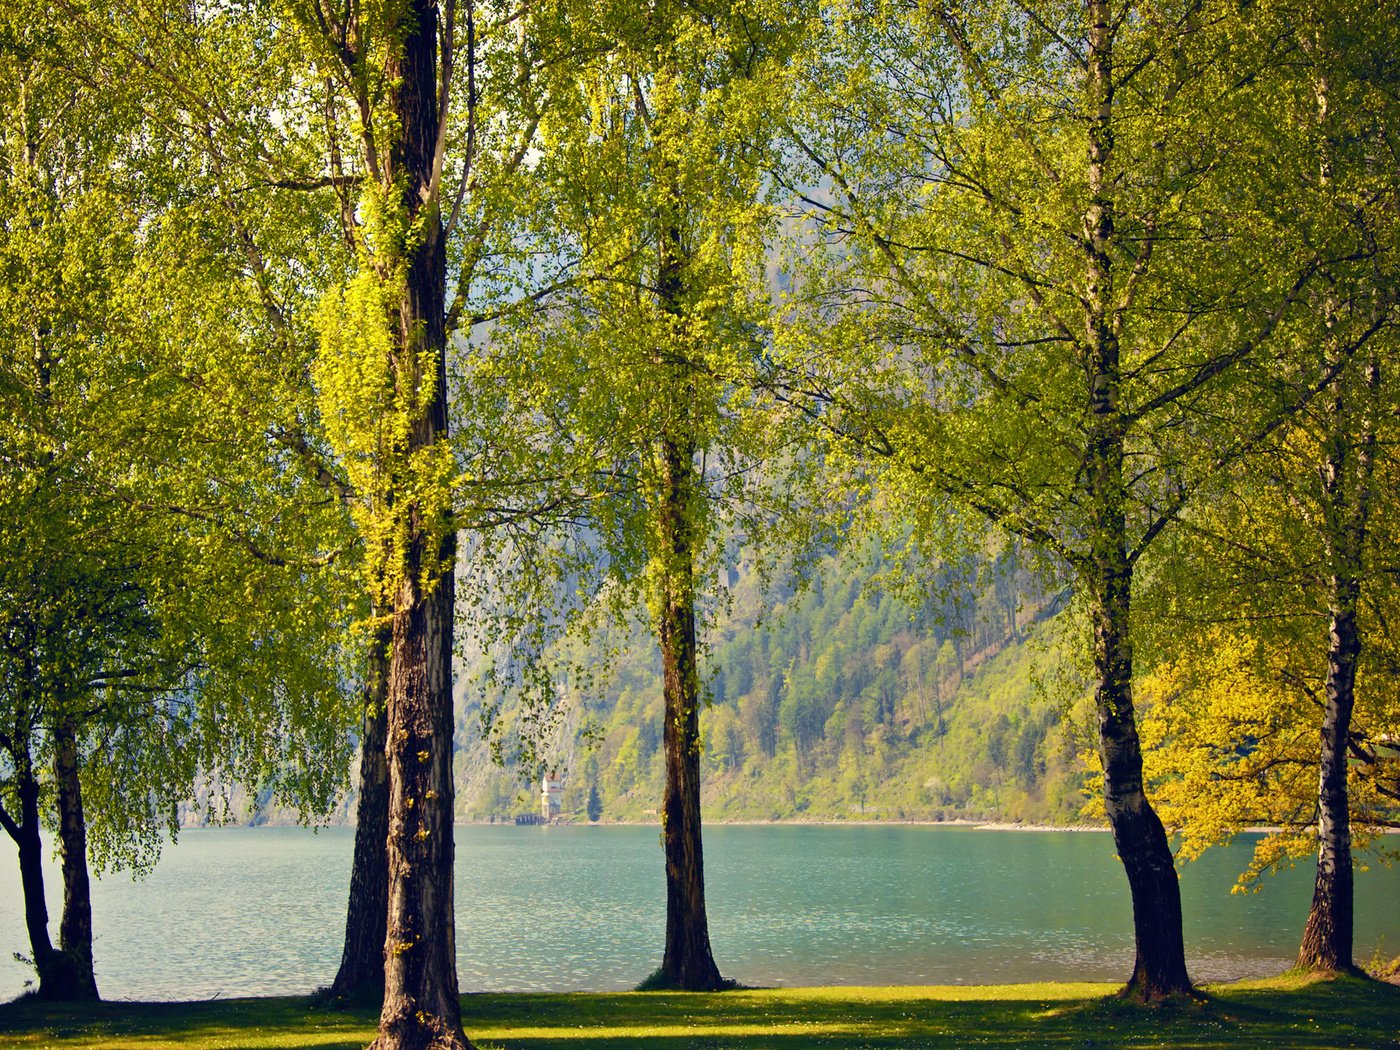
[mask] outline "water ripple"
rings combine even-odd
[[[717,960],[726,975],[759,985],[965,983],[1058,979],[1115,980],[1125,977],[1132,961],[1131,916],[1124,878],[1108,836],[912,827],[769,827],[708,827],[706,856],[711,934]],[[97,974],[104,996],[152,999],[303,993],[330,981],[339,959],[353,831],[261,828],[186,832],[144,883],[112,875],[94,884]],[[664,883],[656,828],[457,828],[458,969],[463,990],[618,990],[632,987],[660,962],[664,924]],[[1275,878],[1261,895],[1238,896],[1227,892],[1252,847],[1246,841],[1191,865],[1182,878],[1191,971],[1201,981],[1277,973],[1291,963],[1310,897],[1311,876],[1301,869]],[[1379,941],[1393,953],[1400,940],[1400,869],[1380,869],[1358,879],[1357,955],[1366,959]],[[9,955],[26,949],[17,874],[12,864],[0,871],[0,998],[20,992],[26,973]]]

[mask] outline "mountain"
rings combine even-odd
[[[1084,690],[1063,658],[1070,617],[1060,611],[1065,595],[1020,563],[1013,549],[933,573],[921,588],[889,585],[902,578],[896,567],[867,551],[823,557],[806,587],[764,588],[752,565],[721,573],[722,600],[705,635],[704,667],[711,703],[702,715],[704,812],[707,820],[997,820],[1063,824],[1080,822],[1085,775],[1078,756],[1090,744],[1082,706]],[[521,723],[511,715],[511,697],[472,688],[473,667],[459,669],[457,808],[459,820],[503,820],[539,810],[537,773],[546,766],[563,773],[565,818],[582,821],[590,788],[597,785],[605,821],[655,820],[662,789],[660,667],[655,642],[639,617],[569,652],[590,688],[572,687],[561,674],[557,717],[534,764],[511,762],[509,744]],[[482,701],[503,706],[506,766],[496,766],[478,727]]]

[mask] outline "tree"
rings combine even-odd
[[[1394,329],[1380,326],[1369,305],[1361,311],[1328,309],[1306,341],[1334,373],[1321,394],[1267,445],[1229,476],[1230,485],[1187,519],[1181,559],[1193,583],[1174,587],[1164,624],[1193,623],[1188,651],[1179,637],[1162,640],[1169,662],[1149,680],[1156,702],[1149,715],[1149,733],[1158,749],[1148,763],[1169,820],[1185,829],[1186,852],[1191,856],[1245,826],[1262,824],[1283,829],[1262,838],[1243,883],[1298,855],[1318,853],[1316,885],[1299,959],[1301,968],[1352,970],[1352,827],[1367,834],[1396,820],[1397,785],[1382,742],[1400,728],[1387,694],[1396,674],[1387,629],[1396,602],[1388,562],[1394,516],[1386,426],[1395,396],[1381,366]],[[1328,299],[1346,285],[1334,270]],[[1321,724],[1319,746],[1308,727]]]
[[[771,213],[758,202],[771,127],[763,94],[773,82],[793,33],[791,14],[767,7],[722,4],[710,11],[664,0],[636,12],[605,12],[593,27],[600,56],[547,116],[541,135],[553,145],[538,169],[541,256],[573,261],[571,276],[543,310],[513,333],[517,387],[527,387],[532,376],[553,375],[538,413],[568,413],[562,428],[601,448],[616,467],[613,498],[599,507],[596,519],[605,573],[616,580],[614,608],[622,612],[621,595],[643,596],[661,657],[666,776],[661,807],[667,890],[666,944],[656,986],[711,990],[724,985],[710,948],[704,893],[700,795],[701,628],[704,579],[716,554],[717,520],[754,496],[748,482],[775,442],[754,430],[744,382],[762,345],[768,305],[763,251]]]
[[[1220,787],[1204,786],[1200,804],[1175,798],[1189,827],[1200,810],[1229,814],[1224,821],[1208,819],[1200,840],[1208,841],[1261,801],[1252,792],[1271,782],[1278,792],[1266,807],[1289,831],[1261,842],[1252,875],[1307,844],[1318,853],[1315,891],[1298,959],[1302,968],[1352,970],[1352,819],[1365,828],[1387,819],[1374,739],[1387,725],[1386,705],[1368,694],[1386,680],[1384,629],[1392,596],[1384,568],[1392,506],[1377,471],[1386,472],[1395,391],[1385,363],[1395,335],[1394,217],[1400,192],[1392,167],[1376,164],[1377,153],[1393,149],[1394,99],[1384,86],[1393,78],[1395,28],[1358,7],[1320,21],[1312,11],[1282,6],[1268,10],[1253,29],[1257,37],[1289,40],[1294,76],[1279,102],[1303,144],[1284,165],[1283,192],[1260,209],[1261,219],[1282,236],[1297,230],[1318,253],[1318,279],[1283,332],[1289,350],[1278,382],[1302,408],[1231,480],[1232,485],[1187,520],[1201,570],[1196,617],[1220,601],[1208,581],[1229,580],[1235,636],[1221,648],[1234,657],[1231,675],[1251,683],[1241,695],[1253,698],[1240,740],[1217,740],[1205,750],[1220,773]],[[1310,718],[1321,723],[1319,746],[1310,760],[1282,734]],[[1202,717],[1203,726],[1181,733],[1196,739],[1222,729],[1222,718]],[[1315,788],[1300,797],[1296,775],[1306,769],[1316,773]],[[1303,399],[1298,388],[1320,374],[1315,398]],[[1349,802],[1349,781],[1359,781],[1361,798]],[[1182,751],[1174,742],[1166,751],[1178,761]]]
[[[1378,173],[1373,151],[1394,146],[1394,96],[1383,86],[1393,82],[1396,33],[1392,21],[1356,7],[1341,24],[1302,12],[1294,26],[1300,48],[1309,61],[1317,138],[1316,177],[1304,185],[1323,201],[1342,187],[1362,200],[1321,216],[1319,225],[1340,227],[1337,256],[1362,260],[1362,274],[1350,273],[1342,261],[1326,269],[1330,289],[1319,296],[1323,359],[1333,378],[1322,392],[1320,536],[1323,544],[1328,618],[1327,668],[1320,739],[1318,860],[1314,894],[1299,953],[1299,966],[1327,970],[1352,970],[1352,861],[1348,781],[1357,670],[1363,640],[1357,621],[1361,589],[1367,578],[1380,430],[1394,400],[1383,392],[1382,349],[1370,335],[1386,325],[1390,343],[1397,318],[1393,267],[1384,255],[1395,248],[1393,216],[1400,201],[1400,186],[1391,173]],[[1382,263],[1366,265],[1379,251]]]
[[[72,55],[97,63],[102,50],[48,11],[20,9],[0,21],[5,117],[0,175],[0,263],[6,275],[0,323],[11,345],[27,348],[0,367],[5,558],[0,563],[0,703],[5,731],[0,734],[0,821],[19,847],[32,956],[45,998],[95,998],[88,864],[149,868],[165,834],[177,831],[176,803],[192,795],[197,775],[271,789],[278,799],[322,814],[330,808],[341,757],[339,598],[311,569],[336,535],[336,512],[304,511],[293,539],[268,524],[286,514],[302,478],[269,454],[265,434],[225,415],[218,400],[180,380],[182,372],[214,357],[229,374],[245,362],[249,339],[238,328],[246,286],[204,296],[194,312],[163,311],[163,288],[149,277],[170,244],[142,179],[143,154],[128,149],[136,121],[129,94],[83,76]],[[58,949],[48,939],[39,824],[56,830],[65,891]],[[179,253],[185,278],[219,262],[217,247]],[[249,396],[279,398],[279,377],[250,386]]]
[[[7,552],[2,585],[5,596],[3,685],[5,766],[0,784],[0,821],[18,848],[32,960],[45,998],[96,998],[85,844],[82,840],[80,787],[74,792],[73,721],[68,711],[69,679],[90,674],[87,657],[134,626],[104,615],[104,595],[87,593],[92,563],[63,557],[59,534],[74,507],[57,496],[53,478],[65,468],[50,418],[55,395],[54,362],[92,304],[81,300],[66,314],[46,315],[53,301],[26,302],[39,285],[63,273],[65,218],[74,217],[91,185],[82,183],[84,172],[57,170],[40,145],[55,129],[43,101],[52,68],[41,30],[29,28],[19,11],[0,22],[7,122],[4,127],[3,213],[6,217],[1,245],[7,278],[1,320],[11,345],[30,351],[6,361],[3,386],[7,410],[3,449]],[[67,815],[61,847],[66,900],[58,950],[51,943],[44,892],[40,835],[42,773],[37,752],[47,727],[62,728],[63,741],[54,756]]]
[[[601,817],[603,809],[596,780],[590,784],[586,805],[586,812],[589,822],[596,823]]]
[[[71,13],[91,35],[111,41],[146,88],[163,130],[188,159],[180,189],[208,214],[220,213],[242,250],[278,350],[305,364],[295,374],[316,397],[308,410],[272,429],[274,441],[349,505],[359,539],[368,637],[388,636],[384,674],[388,781],[387,916],[380,1046],[467,1045],[460,1023],[453,928],[451,660],[456,587],[475,594],[476,581],[456,576],[459,531],[509,527],[561,502],[546,490],[572,483],[549,469],[530,426],[500,410],[500,391],[473,384],[467,332],[520,286],[506,227],[513,208],[509,181],[534,159],[530,148],[551,76],[567,75],[567,22],[555,5],[522,14],[506,5],[396,0],[345,9],[311,0],[284,11],[124,10],[108,21],[74,7]],[[459,380],[459,411],[454,420],[449,376]],[[251,418],[265,418],[266,406],[242,401]]]
[[[360,496],[360,524],[372,553],[371,588],[390,625],[386,663],[386,751],[388,770],[388,880],[384,996],[377,1047],[469,1046],[461,1027],[453,927],[453,820],[451,663],[457,546],[449,479],[447,236],[457,213],[443,217],[443,175],[456,47],[455,4],[446,4],[440,33],[438,5],[416,0],[375,12],[339,11],[316,2],[303,12],[308,35],[320,49],[327,82],[348,85],[358,120],[363,225],[347,214],[342,230],[356,251],[356,273],[322,305],[317,375],[336,450]],[[474,7],[467,6],[469,74],[475,74]],[[380,97],[370,83],[381,75],[389,89]]]
[[[1067,565],[1089,617],[1105,808],[1133,896],[1136,958],[1127,993],[1146,1000],[1188,992],[1179,892],[1166,832],[1145,793],[1133,692],[1133,592],[1139,568],[1203,482],[1284,420],[1297,403],[1260,390],[1256,355],[1297,307],[1319,268],[1316,248],[1291,239],[1269,242],[1251,221],[1279,175],[1252,162],[1277,152],[1272,102],[1284,77],[1273,53],[1236,44],[1249,11],[1206,19],[1191,5],[1163,8],[1091,0],[1080,8],[991,3],[971,9],[916,9],[897,2],[833,20],[834,34],[810,63],[812,113],[793,129],[792,150],[806,162],[787,177],[809,203],[815,231],[833,247],[795,283],[795,297],[813,320],[792,332],[783,357],[817,424],[851,442],[879,469],[885,498],[931,521],[949,504],[973,511]]]

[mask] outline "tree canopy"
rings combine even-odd
[[[509,703],[527,760],[576,693],[551,660],[602,623],[648,624],[660,658],[654,681],[619,657],[630,727],[607,742],[589,790],[639,791],[658,752],[669,911],[663,985],[719,988],[704,914],[700,770],[819,769],[863,814],[902,755],[975,732],[968,752],[1025,786],[1065,755],[1045,743],[1073,708],[948,715],[943,690],[1070,601],[1057,644],[1085,669],[1102,806],[1130,883],[1138,952],[1128,991],[1144,1000],[1190,993],[1171,832],[1190,855],[1253,821],[1279,824],[1251,871],[1318,849],[1317,885],[1300,962],[1351,968],[1351,824],[1365,834],[1395,821],[1394,482],[1398,31],[1391,18],[1348,0],[1323,12],[1292,3],[985,0],[954,7],[885,0],[505,4],[496,0],[141,6],[20,0],[0,18],[0,433],[0,822],[20,846],[33,958],[52,995],[95,995],[87,864],[148,869],[191,795],[252,786],[315,818],[335,805],[359,725],[363,797],[355,876],[376,914],[347,924],[346,964],[386,974],[379,1046],[464,1045],[453,933],[454,659],[486,669],[485,726]],[[848,583],[792,605],[805,624],[757,655],[724,615],[735,583],[774,582],[774,565],[842,564],[851,541],[877,563],[863,600]],[[66,898],[57,949],[47,932],[39,826],[59,836]]]

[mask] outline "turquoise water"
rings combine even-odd
[[[1131,919],[1125,879],[1106,834],[907,826],[713,826],[705,838],[711,937],[724,975],[759,985],[972,983],[1059,979],[1124,979],[1131,965]],[[94,885],[98,985],[106,998],[172,999],[303,993],[330,981],[338,964],[353,830],[239,829],[186,831],[143,882],[111,874]],[[610,990],[632,987],[659,964],[665,910],[661,855],[657,828],[470,826],[456,829],[459,974],[463,990]],[[1190,966],[1198,981],[1277,973],[1292,963],[1311,893],[1312,873],[1306,865],[1271,880],[1260,895],[1228,892],[1251,848],[1245,842],[1188,865],[1182,879]],[[1358,877],[1357,956],[1364,962],[1379,945],[1391,956],[1400,952],[1400,868],[1376,868]],[[27,973],[10,955],[27,951],[16,865],[11,854],[0,870],[0,999],[21,992]],[[59,906],[55,871],[49,881],[54,930]]]

